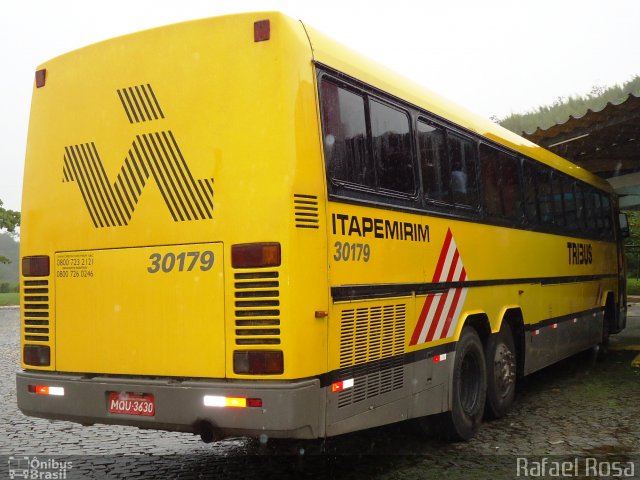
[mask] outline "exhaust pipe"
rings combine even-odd
[[[211,443],[215,441],[220,440],[222,436],[210,421],[203,420],[197,423],[196,433],[199,433],[201,440],[205,443]]]

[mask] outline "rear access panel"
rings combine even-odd
[[[222,243],[195,244],[58,253],[55,260],[56,290],[56,365],[58,371],[115,374],[224,378],[224,315],[223,250]]]

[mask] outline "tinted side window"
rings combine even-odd
[[[378,186],[383,189],[407,193],[415,193],[415,180],[408,114],[373,100],[370,103],[371,130],[373,149],[373,154],[377,171],[378,181]]]
[[[605,237],[613,237],[612,230],[612,220],[611,222],[612,215],[611,204],[608,196],[604,194],[601,194],[602,207],[603,213],[603,233]]]
[[[585,193],[585,211],[587,231],[588,230],[590,234],[596,232],[596,220],[599,214],[600,200],[597,192],[588,186]]]
[[[559,226],[564,226],[565,224],[564,214],[563,197],[562,183],[561,178],[558,174],[553,174],[552,179],[551,186],[553,198],[554,220],[555,224]]]
[[[448,187],[450,183],[450,172],[446,147],[446,139],[444,129],[438,126],[418,121],[417,126],[418,143],[422,173],[423,188],[425,197],[432,200],[449,201],[449,194]]]
[[[525,160],[523,163],[523,187],[525,212],[526,216],[530,223],[534,224],[542,221],[541,218],[538,206],[538,201],[539,197],[537,192],[536,183],[537,169],[535,165],[530,162]]]
[[[342,88],[323,78],[321,85],[321,94],[324,146],[328,174],[330,179],[374,187],[375,177],[373,166],[367,153],[366,136],[365,104],[362,96]]]
[[[482,144],[480,148],[480,159],[485,211],[492,216],[515,220],[521,216],[522,209],[518,162],[516,158],[490,146]]]
[[[474,206],[478,204],[478,198],[477,177],[476,173],[477,167],[476,143],[466,138],[450,133],[448,136],[449,156],[451,169],[450,174],[450,189],[453,203],[468,206]]]
[[[541,166],[536,168],[536,182],[538,197],[538,205],[540,213],[540,220],[545,225],[552,225],[554,222],[553,199],[553,195],[551,187],[551,174],[550,170]]]
[[[586,202],[586,196],[587,186],[579,182],[575,182],[574,186],[578,227],[585,234],[588,230],[586,214],[587,216],[587,209],[585,208]]]
[[[574,184],[573,180],[567,177],[562,177],[563,201],[564,202],[565,218],[567,228],[572,231],[577,231],[579,227],[578,222],[576,200],[574,190]]]

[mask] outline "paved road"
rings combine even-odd
[[[526,378],[519,392],[513,411],[504,419],[485,423],[476,438],[467,443],[449,444],[423,438],[409,425],[403,424],[344,436],[325,442],[269,442],[265,445],[242,437],[206,445],[193,435],[140,430],[128,427],[99,426],[85,427],[66,422],[54,422],[26,417],[17,410],[14,375],[18,365],[18,309],[0,309],[0,478],[7,478],[10,455],[13,467],[27,455],[32,462],[50,461],[39,469],[51,473],[65,461],[72,462],[65,478],[284,478],[347,478],[358,479],[381,478],[516,478],[517,457],[529,456],[531,463],[547,456],[551,462],[559,458],[592,457],[599,461],[618,460],[624,466],[633,465],[635,476],[640,477],[640,370],[629,365],[637,352],[626,350],[613,351],[604,363],[595,363],[586,355],[579,355]],[[626,348],[640,343],[640,317],[630,318],[629,335],[613,342]],[[632,314],[640,314],[636,306]],[[598,463],[596,468],[607,468]]]

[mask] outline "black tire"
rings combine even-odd
[[[452,401],[451,411],[444,413],[438,417],[439,428],[441,436],[447,440],[454,441],[467,441],[475,435],[482,421],[486,397],[487,380],[485,359],[482,343],[475,329],[469,327],[465,327],[457,344],[454,361],[451,397]]]
[[[511,408],[515,395],[517,371],[517,364],[515,344],[510,326],[505,322],[498,333],[491,335],[487,343],[485,355],[487,368],[487,399],[485,409],[486,417],[495,419],[503,417]]]
[[[608,316],[604,314],[603,322],[602,339],[600,343],[596,347],[596,360],[602,362],[608,357],[609,350],[610,325]]]

